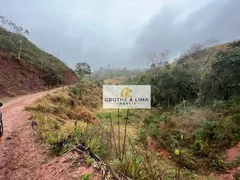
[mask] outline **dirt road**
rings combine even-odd
[[[30,121],[28,121],[30,115],[28,112],[24,111],[24,107],[30,105],[37,99],[56,90],[52,90],[24,96],[13,99],[5,103],[1,110],[3,113],[4,130],[4,134],[0,141],[0,180],[47,180],[62,179],[66,180],[71,179],[78,179],[80,174],[87,170],[83,168],[74,169],[72,165],[72,160],[76,158],[72,152],[71,155],[66,155],[63,157],[50,157],[48,154],[48,148],[44,145],[39,142],[38,144],[34,136],[34,132],[31,127]]]

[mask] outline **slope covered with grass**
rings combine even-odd
[[[79,83],[75,85],[46,96],[38,100],[35,105],[27,108],[27,110],[31,111],[34,119],[38,124],[37,128],[37,132],[40,138],[46,142],[50,144],[51,149],[53,153],[57,154],[62,153],[76,146],[83,141],[90,141],[89,137],[90,138],[97,138],[94,140],[98,141],[100,137],[99,133],[95,132],[95,131],[99,131],[100,126],[92,113],[92,111],[96,109],[100,106],[101,100],[101,91],[98,87],[91,83]],[[99,151],[99,142],[92,142],[88,142],[94,144],[88,144],[91,148],[97,152]],[[97,127],[91,136],[90,135],[86,126],[88,123],[88,129],[92,124],[96,124],[93,128]],[[95,136],[99,135],[99,137]]]
[[[173,64],[165,64],[161,66],[151,66],[147,72],[127,80],[124,84],[147,84],[151,85],[152,106],[157,108],[161,114],[157,115],[153,114],[145,118],[141,127],[139,136],[142,143],[149,144],[149,136],[154,143],[153,149],[157,150],[163,149],[170,153],[173,161],[177,163],[182,168],[186,168],[200,174],[209,175],[214,172],[217,173],[227,174],[232,177],[234,175],[229,173],[235,168],[239,168],[239,162],[237,166],[239,153],[236,153],[235,160],[235,165],[228,160],[226,150],[238,145],[240,140],[240,131],[239,127],[240,117],[240,73],[240,41],[238,40],[231,43],[205,48],[203,46],[197,45],[190,47],[188,52],[184,54]],[[180,155],[176,156],[176,149]]]
[[[156,109],[148,110],[133,110],[129,111],[128,123],[125,125],[127,110],[120,110],[118,115],[118,110],[101,109],[101,89],[91,83],[80,83],[78,84],[44,97],[38,100],[35,105],[26,108],[32,113],[32,119],[37,122],[36,130],[38,137],[49,145],[50,151],[54,154],[63,154],[67,152],[82,143],[93,152],[99,156],[114,169],[119,171],[133,179],[147,179],[145,180],[160,179],[169,180],[173,179],[175,170],[175,164],[170,160],[174,157],[169,153],[169,157],[165,155],[159,155],[159,153],[155,153],[153,148],[146,149],[146,145],[140,142],[145,128],[142,127],[145,119],[149,118],[158,120],[162,113]],[[209,180],[215,178],[210,178],[196,174],[186,169],[181,169],[181,179]],[[84,160],[87,165],[98,169],[93,159],[89,155]],[[126,149],[122,151],[123,145],[125,127],[127,132],[126,145]],[[114,143],[118,143],[118,120],[121,131],[119,136],[120,140],[120,147],[116,147]],[[118,155],[119,151],[124,153],[124,158],[120,160]],[[109,179],[113,179],[111,175],[108,175]],[[149,132],[152,133],[152,128]]]
[[[73,71],[57,58],[50,54],[43,51],[36,46],[32,43],[25,37],[19,34],[8,31],[0,26],[0,53],[9,53],[15,56],[16,57],[18,57],[19,53],[19,49],[21,51],[20,55],[20,59],[28,62],[32,64],[36,69],[40,70],[43,74],[42,80],[43,79],[45,83],[45,85],[52,86],[62,84],[66,81],[65,76],[68,75],[68,79],[69,83],[75,82],[77,78],[76,77]]]
[[[227,150],[238,144],[240,139],[239,112],[239,62],[240,43],[237,41],[226,46],[220,51],[211,48],[198,50],[184,56],[177,61],[174,66],[166,64],[159,67],[153,66],[142,75],[131,78],[127,83],[132,84],[150,84],[152,88],[152,110],[115,110],[97,109],[101,101],[101,90],[92,84],[78,84],[56,95],[52,95],[42,99],[34,106],[29,108],[33,113],[33,119],[38,122],[37,129],[39,136],[49,144],[54,153],[64,153],[81,143],[85,145],[102,158],[114,168],[133,179],[161,179],[165,180],[178,179],[208,180],[213,179],[224,179],[220,177],[228,177],[239,176],[231,172],[239,167],[239,154],[235,153],[233,162],[228,161]],[[89,159],[89,165],[93,164]]]

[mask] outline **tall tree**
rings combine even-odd
[[[83,75],[91,74],[91,69],[90,65],[85,62],[81,63],[77,63],[75,66],[75,71],[79,78],[81,79],[85,76]]]
[[[216,47],[214,46],[218,41],[213,39],[209,39],[202,43],[196,43],[190,46],[190,48],[183,52],[178,63],[179,64],[180,64],[185,68],[190,68],[195,70],[195,71],[198,75],[198,97],[197,101],[201,104],[204,103],[206,98],[203,93],[204,86],[203,81],[206,76],[210,71],[211,67],[211,64],[215,58],[216,55],[218,51]]]
[[[212,78],[213,82],[212,83],[213,87],[212,87],[215,91],[215,98],[217,99],[228,100],[233,97],[234,97],[234,99],[239,101],[240,99],[240,47],[236,47],[232,49],[225,52],[224,51],[220,52],[216,55],[216,61],[213,62],[212,67],[212,73],[210,74]],[[210,90],[205,93],[210,93]]]
[[[152,52],[148,54],[147,61],[150,62],[150,68],[152,73],[153,79],[156,79],[156,74],[158,70],[166,66],[167,65],[169,60],[170,60],[170,50],[167,49],[162,52],[158,53],[159,52]]]

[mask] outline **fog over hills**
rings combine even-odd
[[[64,0],[59,1],[55,0],[50,1],[44,0],[33,1],[29,0],[16,1],[12,0],[1,0],[0,13],[17,24],[29,29],[30,33],[29,39],[43,49],[57,56],[68,63],[72,68],[76,62],[86,61],[95,69],[101,66],[124,67],[146,67],[146,61],[147,53],[153,51],[162,51],[165,49],[171,49],[173,57],[177,56],[182,50],[188,47],[192,44],[202,42],[210,38],[218,39],[220,43],[228,42],[239,38],[240,26],[239,12],[240,0],[206,0],[200,1],[194,0],[134,0],[130,1],[126,0],[101,1],[95,0],[84,1],[74,0],[70,1]]]

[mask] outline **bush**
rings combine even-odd
[[[127,152],[123,161],[121,162],[120,160],[116,159],[111,162],[112,166],[117,169],[121,171],[122,172],[124,172],[127,176],[132,178],[133,179],[139,179],[142,175],[141,176],[142,167],[142,163],[144,163],[143,158],[140,156],[131,152]]]
[[[90,156],[87,156],[86,160],[85,160],[88,167],[90,167],[94,161]]]
[[[139,140],[145,147],[147,144],[147,129],[145,128],[141,128],[138,135]]]
[[[240,171],[238,171],[234,173],[233,176],[235,180],[240,180]]]
[[[240,40],[236,40],[232,42],[232,44],[231,42],[229,46],[233,48],[238,47],[240,47]]]
[[[123,161],[115,160],[112,163],[113,167],[120,170],[122,172],[129,177],[133,179],[142,179],[150,180],[154,179],[159,180],[163,180],[172,179],[173,175],[173,169],[170,168],[168,164],[167,164],[159,157],[155,153],[148,151],[143,151],[135,149],[132,151],[128,151]]]
[[[240,138],[239,137],[239,136],[238,115],[234,115],[234,116],[223,119],[210,121],[205,121],[202,126],[202,127],[198,129],[195,135],[195,139],[198,140],[202,139],[201,140],[208,143],[215,144],[220,148],[221,147],[227,148],[227,147],[231,146],[233,141],[235,141]]]
[[[110,158],[111,153],[110,149],[111,145],[110,137],[110,132],[102,126],[100,125],[88,125],[84,132],[84,136],[79,138],[82,142],[86,144],[86,146],[90,148],[93,152],[99,155],[100,157],[105,158]]]
[[[83,174],[81,178],[81,180],[90,180],[91,175],[89,174]]]
[[[154,123],[150,123],[152,124],[149,124],[148,130],[149,128],[149,134],[151,137],[158,138],[161,136],[160,128]]]
[[[84,123],[78,126],[77,126],[72,123],[68,123],[63,125],[58,121],[50,116],[42,113],[34,113],[33,118],[38,124],[37,128],[37,132],[40,138],[41,139],[49,144],[50,146],[51,153],[58,155],[63,153],[76,146],[80,143],[84,144],[92,151],[102,157],[109,155],[110,149],[110,142],[109,137],[110,139],[109,132],[105,128],[99,125],[92,125]]]

